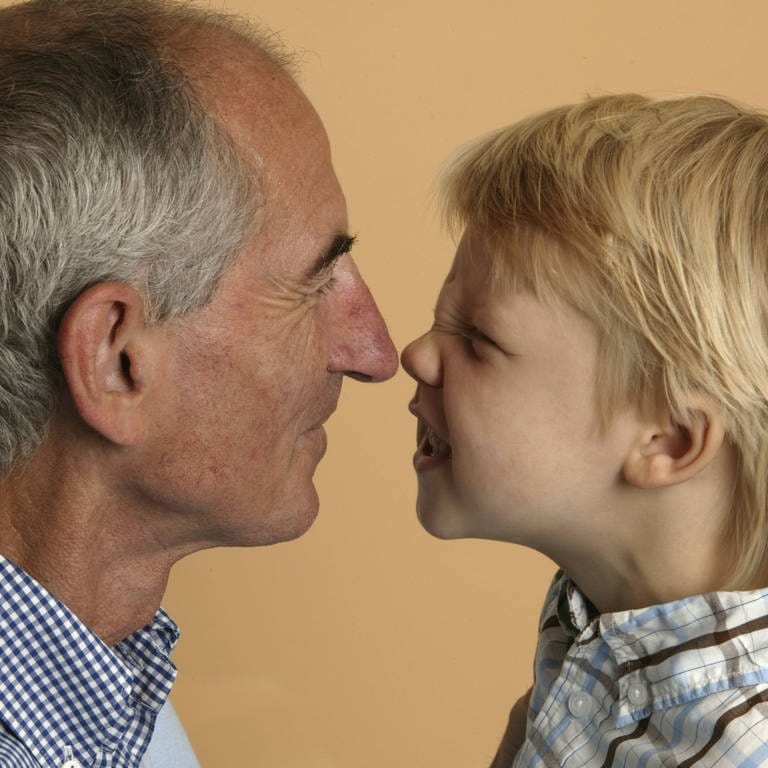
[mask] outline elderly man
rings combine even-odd
[[[396,372],[396,354],[375,303],[351,259],[345,202],[331,164],[328,142],[320,120],[290,75],[290,63],[271,38],[218,14],[151,0],[38,0],[0,10],[0,466],[0,639],[0,766],[56,768],[196,765],[166,699],[175,674],[169,656],[178,631],[159,607],[172,563],[198,549],[224,545],[264,545],[298,537],[311,525],[319,505],[311,477],[326,447],[323,425],[336,406],[343,376],[379,382]]]

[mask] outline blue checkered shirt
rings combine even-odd
[[[558,573],[545,601],[535,664],[535,682],[528,714],[526,741],[514,763],[515,768],[542,766],[562,768],[590,767],[640,768],[704,766],[752,768],[768,765],[768,590],[711,593],[648,608],[599,615],[569,579]]]
[[[0,556],[0,767],[10,768],[138,768],[153,731],[155,717],[167,698],[177,671],[168,656],[178,638],[178,628],[161,609],[150,624],[110,649],[62,604],[23,571]]]

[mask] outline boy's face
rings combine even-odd
[[[439,297],[433,327],[403,350],[402,365],[419,384],[410,408],[418,419],[418,448],[414,458],[419,487],[417,507],[420,520],[428,531],[443,538],[478,537],[519,542],[554,556],[559,543],[584,536],[591,517],[599,529],[599,509],[608,510],[611,493],[620,481],[622,464],[633,438],[632,419],[617,418],[607,430],[599,431],[595,392],[599,337],[590,321],[566,304],[544,304],[531,293],[490,291],[488,261],[484,240],[470,230],[464,235]]]

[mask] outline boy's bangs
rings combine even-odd
[[[588,266],[576,251],[555,237],[532,225],[520,224],[509,230],[493,232],[488,237],[492,288],[499,292],[528,290],[540,300],[550,305],[565,301],[595,322],[602,312],[597,305],[600,293],[596,288],[595,278],[589,272]]]

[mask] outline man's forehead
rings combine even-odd
[[[246,106],[254,117],[263,112],[262,118],[266,123],[273,114],[277,121],[306,101],[291,74],[279,66],[252,41],[230,30],[215,28],[203,28],[190,33],[181,41],[174,43],[174,52],[184,70],[195,82],[206,104],[225,119]]]
[[[346,204],[332,166],[328,139],[321,121],[314,108],[290,75],[278,67],[247,40],[230,32],[218,31],[200,41],[213,51],[203,64],[192,63],[193,72],[206,107],[210,109],[258,180],[263,204],[263,221],[259,232],[251,243],[251,249],[272,266],[279,268],[280,263],[302,272],[328,259],[338,237],[347,235]],[[302,256],[300,265],[295,257],[300,251]]]
[[[324,128],[312,105],[289,74],[280,69],[251,44],[236,37],[236,45],[209,58],[202,67],[193,64],[193,73],[205,105],[228,134],[243,157],[257,173],[269,175],[272,165],[296,164],[311,154],[319,163],[330,162],[330,150]]]

